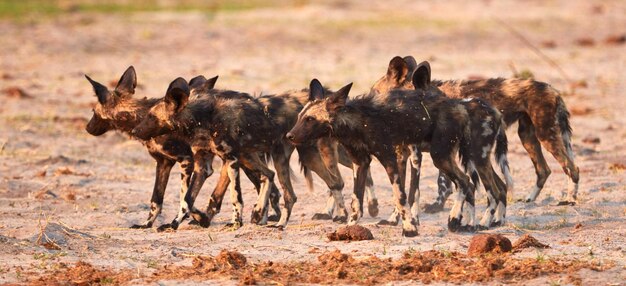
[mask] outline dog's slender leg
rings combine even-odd
[[[289,167],[289,156],[293,151],[293,147],[285,148],[279,145],[272,154],[274,165],[278,179],[283,191],[284,205],[279,222],[275,226],[279,228],[284,228],[288,223],[293,207],[297,200],[297,197],[293,189],[291,182]]]
[[[203,149],[194,151],[194,170],[191,177],[189,185],[189,189],[181,189],[181,195],[184,199],[180,201],[180,206],[178,214],[171,224],[166,224],[161,226],[156,230],[161,231],[172,229],[176,230],[182,221],[188,217],[189,217],[190,211],[196,220],[203,223],[209,220],[204,213],[194,208],[193,204],[202,186],[208,175],[206,158],[211,158],[206,153],[207,151]]]
[[[268,216],[268,221],[279,221],[281,214],[280,205],[280,201],[281,195],[277,188],[273,183],[270,187],[269,200],[270,205],[273,211],[274,211],[274,215]],[[251,170],[240,164],[240,167],[244,172],[249,179],[254,185],[258,195],[260,193],[261,187],[260,173]]]
[[[225,161],[228,177],[230,181],[229,188],[230,200],[233,207],[233,212],[232,216],[231,221],[233,227],[238,228],[243,225],[242,210],[243,212],[243,200],[241,190],[240,181],[239,166],[239,162],[237,158],[231,158]]]
[[[575,205],[577,198],[579,179],[579,169],[575,164],[573,160],[573,152],[565,147],[563,143],[563,140],[560,134],[556,135],[547,135],[539,133],[539,139],[542,144],[554,157],[559,163],[564,171],[569,177],[567,195],[563,194],[559,203],[559,205]],[[556,140],[552,139],[556,137]]]
[[[228,173],[228,166],[224,160],[220,171],[220,175],[217,183],[209,199],[208,205],[206,210],[209,222],[217,215],[220,211],[224,196],[228,187],[230,183],[230,179]]]
[[[406,237],[413,237],[418,235],[417,225],[417,221],[412,218],[410,206],[408,204],[407,196],[404,189],[404,185],[402,182],[402,176],[399,171],[406,168],[406,158],[409,156],[402,156],[405,158],[397,158],[397,153],[389,152],[386,154],[380,154],[376,156],[383,166],[384,166],[390,181],[392,185],[395,208],[398,212],[402,221],[402,235]],[[402,168],[401,164],[404,164],[404,168]]]
[[[368,200],[368,212],[371,217],[377,217],[379,213],[378,205],[378,201],[375,192],[374,184],[372,179],[371,172],[368,172],[365,187],[367,192]],[[338,162],[343,165],[349,168],[354,168],[352,160],[346,149],[341,145],[337,145]],[[353,169],[353,173],[356,174],[356,169]],[[353,176],[356,177],[356,175]]]
[[[411,212],[412,216],[416,221],[418,226],[420,223],[419,218],[420,206],[419,208],[420,197],[419,180],[420,182],[422,154],[419,149],[416,149],[418,145],[412,145],[415,150],[411,150],[411,166],[410,170],[411,178],[409,190],[409,204],[411,207]]]
[[[332,219],[338,222],[347,222],[347,211],[345,207],[345,203],[343,198],[342,191],[344,184],[336,164],[336,160],[332,159],[334,151],[326,149],[323,152],[321,148],[319,151],[313,146],[299,146],[297,149],[302,163],[308,168],[322,178],[328,187],[329,189],[329,197],[326,206],[327,213],[318,213],[314,215],[313,219]],[[333,210],[336,214],[333,218]]]
[[[523,115],[519,120],[518,133],[519,137],[535,168],[537,178],[536,183],[532,191],[525,199],[526,202],[531,202],[535,201],[545,184],[551,173],[551,171],[543,155],[540,143],[536,136],[535,128],[529,117],[527,115]]]
[[[444,173],[440,172],[437,181],[438,188],[437,197],[434,203],[430,204],[424,204],[424,212],[429,213],[435,213],[443,211],[445,203],[450,195],[453,193],[454,186],[452,186],[451,181],[446,177]]]
[[[240,156],[241,162],[245,167],[255,172],[260,174],[260,178],[261,186],[259,195],[253,209],[251,222],[259,225],[263,225],[267,224],[267,209],[269,197],[269,193],[271,189],[271,185],[273,184],[274,174],[259,157],[257,153],[245,153]],[[284,215],[281,211],[281,216]]]
[[[376,196],[375,191],[374,185],[371,173],[371,172],[372,171],[368,172],[367,177],[365,189],[367,194],[368,200],[368,212],[371,217],[377,217],[379,212],[378,205],[378,201]]]
[[[160,213],[161,213],[164,195],[169,177],[171,169],[175,163],[175,161],[166,159],[160,156],[155,154],[153,156],[157,162],[156,169],[156,175],[154,187],[151,200],[150,212],[147,220],[143,224],[130,226],[133,228],[138,229],[141,228],[150,228]]]
[[[348,221],[348,225],[355,225],[362,216],[363,214],[363,204],[364,190],[371,160],[370,155],[361,151],[353,149],[348,149],[346,146],[346,150],[352,159],[353,163],[354,187],[352,198],[351,209],[352,213],[351,213]]]

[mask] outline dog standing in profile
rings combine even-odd
[[[566,195],[561,198],[560,205],[572,205],[576,203],[579,181],[579,169],[575,164],[571,141],[572,130],[569,121],[569,113],[559,92],[546,83],[533,80],[493,78],[488,79],[455,81],[442,81],[434,80],[433,84],[443,91],[450,98],[480,98],[492,105],[502,113],[507,127],[518,121],[518,134],[522,143],[535,167],[537,178],[534,188],[524,201],[529,202],[535,201],[551,172],[541,150],[541,146],[547,149],[559,163],[571,181]],[[412,82],[402,77],[396,77],[388,70],[387,74],[377,81],[372,88],[372,92],[385,93],[393,89],[414,89]],[[439,195],[435,203],[426,207],[426,211],[433,212],[442,210],[444,202],[451,192],[449,183],[444,182],[444,186],[439,188]],[[411,74],[417,66],[415,59],[410,56],[404,58]]]
[[[503,119],[500,112],[482,100],[477,98],[455,100],[468,111],[470,131],[469,149],[471,155],[463,164],[466,171],[470,173],[472,180],[476,186],[482,181],[488,196],[488,205],[480,224],[481,228],[485,229],[494,226],[503,225],[506,214],[507,192],[514,185],[510,174],[507,156],[507,139]],[[398,151],[398,156],[404,158],[399,163],[401,176],[405,173],[404,168],[409,153],[411,158],[411,182],[409,190],[409,201],[413,212],[419,212],[419,181],[422,157],[421,152],[429,152],[429,144],[422,144],[422,146],[408,145],[408,149]],[[394,57],[390,62],[387,74],[390,78],[403,79],[409,76],[409,67],[405,60],[399,57]],[[492,150],[495,146],[495,157],[506,180],[506,186],[494,171],[490,161]],[[427,61],[414,66],[413,70],[424,69],[424,74],[431,75],[430,65]],[[398,213],[393,212],[389,220],[384,220],[379,223],[396,225],[399,219]],[[439,183],[450,181],[441,170],[439,176]],[[379,93],[374,90],[370,93],[383,99],[388,95]],[[418,82],[412,85],[423,86],[425,82]],[[428,83],[431,78],[425,78]],[[414,78],[419,81],[419,76]]]

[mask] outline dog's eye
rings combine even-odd
[[[310,122],[314,120],[314,118],[310,116],[308,117],[306,117],[306,121]]]

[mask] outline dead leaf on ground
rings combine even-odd
[[[588,86],[588,84],[586,80],[579,80],[570,83],[570,88],[574,89],[581,88],[587,88]]]
[[[34,97],[28,93],[21,88],[14,86],[11,87],[9,87],[2,90],[2,93],[6,95],[7,97],[21,99],[30,99]]]
[[[77,172],[72,169],[69,167],[58,167],[54,173],[55,176],[67,175],[84,176],[91,176],[91,174],[87,173]]]
[[[59,197],[54,193],[46,188],[43,188],[34,195],[34,198],[41,200],[44,199],[51,199]]]
[[[621,171],[626,170],[626,165],[622,163],[612,163],[609,168],[610,170],[615,171]]]
[[[66,191],[62,194],[62,198],[67,201],[75,201],[76,199],[76,195],[75,191],[71,190],[67,191]]]
[[[615,35],[609,36],[604,40],[605,44],[612,45],[620,45],[626,43],[626,34],[622,34],[620,35]]]
[[[587,37],[582,37],[584,38],[579,38],[575,40],[575,42],[578,46],[585,47],[590,47],[595,45],[595,40],[591,38]]]
[[[587,115],[593,112],[593,109],[589,107],[585,106],[572,106],[570,109],[570,113],[573,115],[578,116]]]
[[[557,45],[555,41],[551,40],[547,40],[542,42],[541,41],[541,46],[545,48],[552,49],[557,47]]]
[[[588,136],[584,138],[583,137],[582,142],[589,144],[599,144],[601,140],[600,139],[599,137],[593,136]]]

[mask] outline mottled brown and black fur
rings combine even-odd
[[[149,140],[142,140],[131,135],[131,131],[145,118],[149,110],[159,101],[155,99],[137,99],[133,98],[137,81],[135,69],[131,66],[126,70],[113,91],[109,91],[108,88],[86,76],[91,84],[98,99],[97,103],[93,110],[93,115],[86,127],[86,131],[95,136],[99,136],[111,130],[117,130],[129,135],[134,139],[141,141],[146,147],[149,153],[157,162],[155,183],[151,200],[151,209],[147,220],[142,224],[133,225],[132,228],[150,228],[161,212],[164,194],[171,169],[177,161],[180,165],[182,170],[181,175],[181,193],[185,192],[188,187],[191,174],[193,170],[193,160],[191,147],[182,139],[173,135],[158,136]],[[207,80],[207,87],[212,89],[217,77]],[[206,176],[210,176],[213,171],[209,164],[206,169]],[[259,180],[253,176],[249,176],[258,189]],[[213,157],[210,153],[206,160],[211,163]]]
[[[297,144],[327,136],[332,136],[342,144],[350,156],[356,169],[354,195],[349,223],[354,225],[362,215],[362,206],[365,183],[372,156],[376,157],[384,167],[393,186],[394,204],[402,219],[403,236],[417,236],[417,219],[411,212],[401,179],[396,151],[399,146],[428,142],[431,146],[431,155],[436,166],[447,174],[462,191],[461,202],[453,208],[448,225],[450,230],[455,231],[472,227],[474,223],[474,186],[455,162],[457,150],[468,150],[459,146],[467,143],[469,130],[467,111],[454,102],[436,94],[438,90],[425,86],[421,91],[392,91],[384,97],[367,95],[348,100],[348,94],[351,84],[330,95],[325,94],[319,81],[313,80],[311,84],[311,96],[310,101],[301,112],[294,128],[287,134],[287,138]],[[414,122],[415,124],[407,126],[406,122]]]
[[[341,193],[344,184],[337,166],[338,162],[352,168],[351,161],[346,162],[343,148],[338,148],[337,143],[329,138],[321,138],[316,142],[300,145],[296,147],[299,154],[300,163],[307,178],[307,183],[312,189],[312,178],[309,173],[312,171],[322,178],[328,187],[329,197],[325,212],[315,214],[312,219],[331,219],[344,223],[347,219],[347,214]],[[298,114],[302,108],[308,101],[309,93],[307,89],[296,91],[291,91],[276,95],[266,95],[255,99],[261,106],[266,116],[282,130],[286,126],[292,127],[297,119]],[[219,210],[224,193],[214,192],[211,197],[207,210],[209,218],[213,217]],[[376,198],[371,187],[372,182],[370,177],[368,191],[370,192],[368,210],[372,216],[376,216],[378,211]],[[192,78],[191,85],[191,94],[216,94],[216,91],[210,91],[194,85]],[[285,151],[287,161],[294,149],[290,148]],[[219,94],[226,93],[235,93],[231,91],[220,91]],[[291,185],[290,181],[285,181],[285,185]],[[287,174],[283,174],[282,178],[288,178]],[[289,162],[281,162],[283,165]],[[222,175],[226,171],[222,170]]]
[[[567,195],[560,203],[565,204],[574,204],[577,197],[579,178],[579,170],[574,161],[574,156],[571,145],[571,137],[572,131],[569,122],[569,113],[559,92],[546,83],[533,80],[494,78],[490,79],[453,81],[433,81],[433,84],[440,88],[447,96],[454,98],[469,98],[476,97],[485,100],[496,108],[502,113],[507,127],[516,122],[519,122],[518,134],[534,165],[537,177],[536,183],[532,191],[525,200],[528,202],[535,201],[551,172],[541,150],[541,145],[545,148],[554,156],[570,179],[572,183],[568,189]],[[391,89],[398,88],[413,89],[412,82],[402,79],[394,79],[385,75],[372,87],[373,91],[383,93]],[[416,61],[411,57],[405,57],[408,63]]]
[[[271,96],[263,96],[246,100],[226,99],[216,95],[226,91],[212,90],[187,105],[187,99],[189,91],[183,79],[178,79],[172,83],[160,105],[153,107],[148,118],[133,130],[137,136],[145,138],[165,133],[176,133],[186,138],[192,147],[195,161],[196,155],[210,150],[228,162],[224,164],[228,169],[224,171],[230,180],[232,201],[236,201],[234,221],[241,223],[241,195],[235,166],[241,164],[260,174],[265,183],[271,183],[274,174],[259,157],[258,153],[269,154],[273,161],[279,180],[284,192],[285,203],[281,218],[276,226],[285,227],[292,208],[297,199],[290,181],[289,158],[295,148],[284,139],[284,135],[295,122],[302,102],[306,102],[309,93],[304,93],[299,97],[297,92]],[[318,150],[318,145],[323,145],[323,141],[297,147],[303,165],[315,172],[323,178],[333,193],[337,193],[341,199],[342,180],[337,167],[336,159],[325,160]],[[253,212],[253,221],[262,224],[266,223],[266,206],[267,198],[263,188]],[[199,176],[197,181],[192,178],[189,194],[186,198],[188,206],[192,206],[198,189],[202,184],[203,178]],[[213,194],[208,211],[209,215],[215,212],[215,205],[221,203],[221,194]],[[344,220],[347,214],[342,202],[338,209],[344,209]],[[202,164],[196,163],[194,169],[202,168]]]
[[[341,193],[344,184],[337,166],[337,144],[328,138],[324,138],[310,144],[301,145],[296,148],[299,154],[300,163],[307,177],[307,183],[311,184],[310,170],[319,175],[327,184],[332,202],[325,213],[316,214],[313,218],[326,219],[333,219],[337,221],[347,221],[347,214]],[[265,95],[254,99],[262,109],[266,117],[280,130],[284,130],[292,127],[297,119],[297,115],[308,99],[308,90],[302,90],[298,91],[292,91],[277,95]],[[284,166],[288,165],[290,157],[294,149],[291,145],[287,145],[285,150],[277,150],[285,155],[280,157],[283,161],[277,162],[274,157],[275,163]],[[214,205],[221,203],[221,199],[225,194],[213,193],[208,209],[209,216],[215,212]],[[292,188],[286,168],[277,168],[277,171],[285,173],[281,176],[278,176],[279,180],[284,180],[280,184]],[[192,93],[196,90],[192,87]],[[334,211],[336,216],[332,217]]]
[[[486,228],[493,226],[501,225],[504,221],[506,209],[506,197],[507,189],[512,186],[512,179],[510,175],[507,156],[507,141],[504,123],[500,112],[482,100],[477,98],[457,100],[459,105],[463,106],[467,111],[469,116],[470,136],[469,153],[471,154],[463,164],[472,175],[475,184],[482,180],[488,195],[488,206],[481,222],[481,227]],[[413,77],[413,71],[419,68],[427,70],[426,74],[430,75],[430,66],[427,61],[420,64],[412,63],[407,63],[406,58],[394,57],[390,62],[386,77],[403,82],[409,74]],[[410,151],[412,158],[410,199],[417,195],[416,200],[411,202],[413,211],[417,212],[420,208],[417,204],[419,197],[419,179],[421,160],[421,154],[418,149],[422,151],[429,151],[427,146],[408,146],[414,149]],[[495,145],[496,158],[507,181],[506,187],[493,169],[490,160],[492,149]],[[439,178],[440,189],[450,189],[449,181],[441,171]],[[397,224],[397,214],[393,214],[388,221],[380,221],[384,224]],[[405,158],[398,163],[402,166],[406,165],[406,151],[397,153]],[[371,94],[384,98],[387,94],[381,94],[373,90]],[[425,82],[418,82],[410,86],[419,85],[423,86]],[[430,78],[425,78],[424,81],[430,81]],[[401,166],[401,174],[405,173]],[[420,81],[420,76],[414,78]]]
[[[274,172],[268,169],[260,154],[270,153],[279,139],[272,132],[275,126],[265,118],[262,110],[254,100],[232,99],[226,99],[213,96],[201,96],[190,102],[190,89],[186,81],[181,78],[176,78],[169,86],[165,96],[151,109],[148,116],[132,131],[139,138],[147,139],[165,134],[175,134],[185,139],[192,149],[194,160],[194,166],[189,189],[184,198],[185,206],[176,218],[178,222],[182,221],[193,207],[194,201],[206,178],[205,173],[206,163],[203,159],[207,153],[214,153],[223,159],[229,181],[231,200],[235,210],[233,219],[234,223],[242,224],[242,213],[243,203],[241,195],[239,177],[239,165],[248,167],[261,178],[261,189],[254,213],[260,221],[261,216],[266,215],[266,203],[269,189],[273,182]]]

